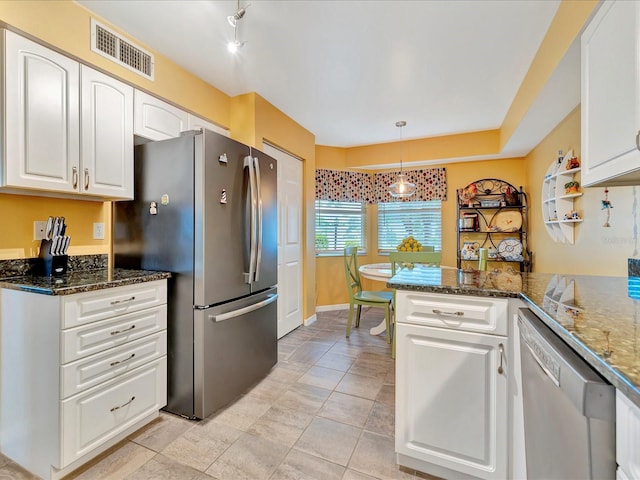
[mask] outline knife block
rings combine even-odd
[[[42,239],[39,253],[38,264],[38,270],[39,274],[46,276],[64,275],[67,271],[68,259],[68,255],[51,255],[50,250],[52,240]]]

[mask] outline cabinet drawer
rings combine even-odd
[[[150,282],[72,295],[63,298],[63,313],[62,328],[71,328],[111,317],[141,310],[154,306],[166,303],[167,299],[167,293],[166,280]]]
[[[404,291],[398,291],[396,305],[398,322],[474,332],[493,334],[506,336],[508,331],[507,313],[508,305],[508,299],[503,299],[445,294],[415,293]]]
[[[151,363],[61,402],[62,450],[62,468],[100,445],[135,423],[166,405],[166,356]]]
[[[61,335],[61,346],[62,364],[76,360],[86,356],[101,352],[113,347],[119,346],[136,339],[141,338],[166,329],[167,305],[162,305],[150,309],[119,316],[115,318],[104,320],[72,329],[62,330]]]
[[[123,374],[167,354],[166,330],[159,333],[147,336],[141,339],[127,343],[121,346],[67,364],[61,367],[61,398],[63,399],[94,386]]]

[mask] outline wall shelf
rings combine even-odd
[[[583,196],[582,192],[566,194],[564,185],[569,182],[575,180],[575,175],[581,171],[580,167],[566,169],[569,162],[573,157],[573,150],[569,150],[560,162],[553,161],[543,179],[542,192],[542,213],[544,224],[549,235],[556,242],[573,244],[575,237],[575,224],[583,222],[583,218],[565,218],[565,215],[571,216],[575,212],[574,205],[574,199]]]

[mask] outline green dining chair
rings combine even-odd
[[[442,258],[442,252],[426,251],[421,252],[391,252],[389,255],[389,260],[391,264],[391,268],[392,276],[396,274],[398,267],[402,268],[403,265],[408,264],[422,264],[430,266],[440,266]]]
[[[346,330],[346,337],[350,336],[354,307],[357,306],[357,310],[355,328],[359,327],[362,305],[368,306],[381,307],[385,309],[386,336],[387,343],[391,343],[392,304],[394,296],[393,292],[383,291],[363,291],[357,263],[357,247],[345,247],[344,252],[344,263],[346,279],[348,289],[350,306]]]
[[[436,267],[440,266],[442,258],[442,253],[433,251],[433,247],[424,247],[429,251],[415,252],[391,252],[389,255],[389,259],[391,266],[392,277],[401,269],[406,265],[410,264],[412,266],[416,264],[422,264]],[[396,348],[396,343],[395,332],[393,332],[392,358],[395,358]],[[394,291],[394,305],[395,303],[395,289]]]

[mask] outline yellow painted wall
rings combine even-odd
[[[531,186],[531,245],[534,252],[534,271],[551,273],[586,274],[627,276],[627,258],[638,257],[639,241],[638,237],[640,218],[638,207],[640,198],[640,187],[609,187],[609,198],[614,208],[611,211],[610,227],[604,227],[606,210],[602,210],[601,201],[604,197],[604,188],[583,188],[584,195],[574,201],[574,207],[584,218],[584,222],[575,226],[575,244],[555,243],[548,234],[542,218],[542,210],[540,205],[543,180],[547,170],[557,156],[557,151],[573,149],[575,154],[580,158],[580,107],[576,107],[526,158],[527,177]],[[580,180],[578,174],[575,179]]]
[[[500,134],[498,130],[482,131],[436,137],[431,137],[402,141],[402,160],[410,167],[410,161],[439,160],[478,155],[491,155],[499,153],[499,142]],[[398,142],[390,142],[383,144],[370,145],[347,148],[346,159],[348,167],[359,167],[364,168],[382,164],[399,164],[401,153]]]
[[[66,234],[72,237],[69,251],[70,255],[89,254],[107,254],[109,250],[109,242],[101,240],[93,240],[93,222],[104,222],[106,228],[105,237],[110,239],[109,222],[109,204],[100,202],[59,199],[7,194],[0,194],[0,216],[3,220],[4,228],[0,229],[0,259],[28,258],[37,256],[40,242],[33,240],[34,229],[33,222],[37,220],[45,221],[50,216],[64,216],[68,226]]]

